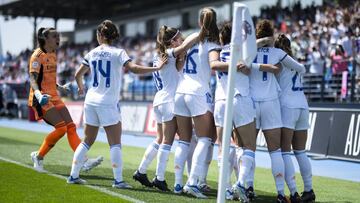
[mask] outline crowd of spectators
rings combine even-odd
[[[254,19],[263,18],[272,19],[276,28],[276,33],[282,32],[287,34],[291,40],[294,56],[299,60],[306,65],[308,73],[322,75],[328,79],[334,74],[342,73],[344,71],[352,72],[352,61],[357,61],[357,74],[360,74],[360,2],[355,0],[343,1],[332,1],[324,0],[323,5],[319,6],[312,5],[302,9],[300,1],[286,8],[282,8],[279,4],[269,7],[262,7],[260,16]],[[74,72],[81,62],[82,58],[86,53],[98,44],[95,42],[84,44],[65,44],[60,47],[57,53],[58,57],[58,83],[63,84],[71,82],[75,84],[74,79]],[[0,65],[0,83],[23,83],[28,81],[28,60],[32,51],[26,50],[15,56],[7,53]],[[120,39],[117,45],[126,49],[128,53],[135,63],[146,65],[151,65],[153,56],[155,52],[155,39],[142,36],[124,37]],[[126,72],[123,83],[123,89],[126,90],[135,86],[142,81],[147,81],[151,84],[151,75],[139,76]],[[73,91],[73,97],[77,93]],[[89,81],[89,78],[84,80]]]

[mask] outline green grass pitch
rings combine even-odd
[[[41,174],[27,168],[0,160],[0,202],[112,202],[126,202],[126,200],[103,193],[80,185],[68,185],[64,179],[60,179],[46,174]],[[145,149],[133,147],[123,146],[123,161],[124,165],[123,173],[124,179],[132,185],[133,189],[125,190],[113,189],[111,186],[113,179],[109,158],[109,146],[105,143],[96,142],[88,153],[91,158],[100,155],[104,156],[104,161],[101,166],[94,169],[88,173],[82,173],[81,177],[88,181],[88,184],[102,188],[146,202],[170,202],[174,203],[179,202],[216,202],[216,193],[218,174],[217,163],[213,161],[209,170],[208,181],[213,190],[207,194],[210,199],[204,200],[200,200],[184,195],[176,195],[170,192],[165,193],[155,189],[144,188],[139,183],[132,180],[132,175],[138,166],[144,153]],[[26,165],[31,166],[30,153],[38,149],[45,135],[44,133],[37,133],[33,132],[0,127],[0,157],[16,161]],[[317,197],[317,202],[360,202],[360,184],[355,182],[334,179],[321,177],[314,177],[313,181],[314,187]],[[68,144],[66,137],[63,137],[45,158],[44,165],[45,169],[51,173],[66,177],[69,175],[73,153]],[[275,192],[275,186],[270,169],[257,168],[255,176],[255,189],[257,196],[255,203],[259,203],[274,202],[276,197]],[[171,154],[168,165],[168,171],[166,175],[166,179],[171,190],[174,182],[173,165],[173,154]],[[155,173],[156,161],[155,159],[148,170],[148,177],[152,179]],[[301,177],[297,173],[297,183],[300,192],[303,188]]]

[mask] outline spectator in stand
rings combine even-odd
[[[342,45],[337,45],[335,51],[336,52],[332,55],[331,56],[331,63],[332,73],[335,74],[340,74],[343,72],[348,70],[348,60],[343,47]]]

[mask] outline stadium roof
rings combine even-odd
[[[79,20],[94,20],[103,18],[120,17],[127,18],[136,15],[147,14],[154,11],[158,12],[165,11],[169,9],[180,9],[185,7],[214,2],[221,2],[221,0],[2,0],[0,3],[0,14],[14,18],[20,16],[35,17],[47,17],[56,19],[63,18]]]

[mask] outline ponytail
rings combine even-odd
[[[216,13],[212,8],[203,8],[200,15],[200,20],[201,26],[199,35],[199,39],[202,43],[203,42],[206,40],[211,41],[209,42],[219,43],[219,30],[216,23],[217,22]]]
[[[285,36],[287,35],[281,33],[277,38],[275,41],[274,46],[276,48],[282,49],[284,51],[290,56],[292,57],[291,43],[289,39]]]

